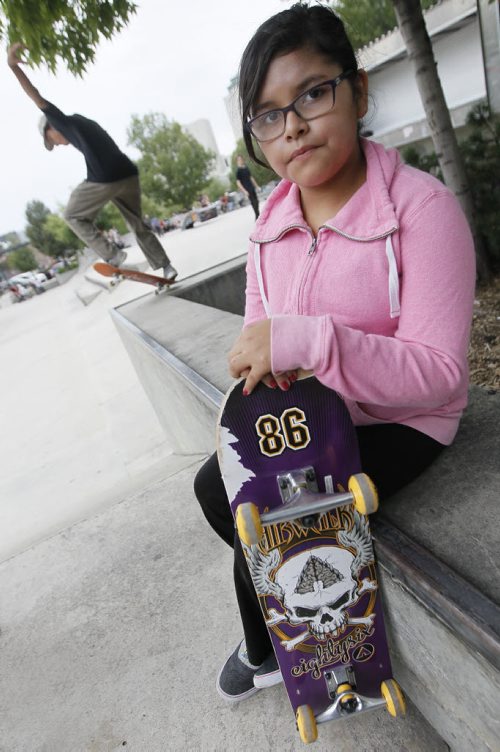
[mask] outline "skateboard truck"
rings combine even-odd
[[[355,673],[351,665],[328,670],[324,675],[329,695],[334,702],[316,717],[316,722],[321,723],[336,720],[346,715],[377,709],[386,705],[386,700],[384,696],[376,697],[369,697],[361,695],[356,691]]]
[[[321,515],[339,507],[351,504],[356,501],[357,490],[350,487],[348,492],[342,493],[319,493],[314,467],[306,466],[277,476],[277,481],[283,506],[271,510],[260,515],[261,524],[267,525],[299,519],[304,527],[314,527]],[[361,486],[363,500],[368,502],[369,509],[359,509],[364,514],[375,510],[377,506],[376,492],[367,477],[360,474],[353,477],[357,486]]]

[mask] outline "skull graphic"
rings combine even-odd
[[[298,627],[302,625],[302,631],[294,637],[287,637],[281,642],[287,650],[292,650],[311,635],[320,641],[338,637],[347,626],[358,625],[372,626],[375,618],[374,612],[359,617],[349,616],[347,609],[351,606],[366,592],[377,590],[377,582],[368,578],[360,579],[361,570],[373,561],[373,549],[366,519],[354,511],[351,525],[347,522],[345,527],[337,532],[338,545],[320,545],[291,556],[284,563],[279,548],[268,551],[262,550],[257,546],[244,546],[246,558],[257,593],[264,596],[271,596],[281,603],[284,609],[283,614],[273,607],[269,608],[267,623],[269,627],[285,622]]]
[[[345,628],[348,619],[346,608],[352,605],[358,598],[358,584],[351,572],[354,556],[345,549],[324,546],[314,549],[314,553],[306,552],[296,555],[283,564],[277,573],[275,580],[282,589],[283,593],[282,603],[286,610],[286,617],[291,625],[305,624],[314,636],[321,640],[338,636]]]

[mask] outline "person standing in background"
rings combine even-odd
[[[256,191],[260,188],[251,174],[249,169],[246,164],[242,155],[238,155],[237,158],[236,182],[238,187],[249,199],[255,214],[256,220],[259,216],[259,204]]]

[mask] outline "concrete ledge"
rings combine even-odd
[[[206,270],[183,281],[171,289],[171,294],[177,297],[234,314],[243,315],[244,311],[244,297],[246,282],[245,270],[247,253],[234,259]]]
[[[379,522],[374,524],[376,543],[391,630],[397,673],[407,692],[453,750],[493,750],[500,735],[495,709],[500,692],[500,617],[497,583],[499,536],[494,508],[500,491],[500,472],[497,461],[500,451],[500,439],[497,428],[500,421],[500,396],[473,388],[470,406],[456,443],[438,460],[430,471],[384,505]],[[168,435],[176,443],[176,431],[181,429],[183,450],[213,452],[217,405],[231,382],[226,366],[226,354],[241,327],[241,317],[169,296],[157,301],[147,297],[114,311],[114,320]],[[215,390],[210,401],[197,388],[188,373],[196,373]],[[170,355],[160,359],[161,349]],[[175,388],[174,398],[168,391]]]

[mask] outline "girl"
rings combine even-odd
[[[269,198],[250,238],[244,329],[229,354],[230,375],[244,378],[248,396],[260,379],[272,388],[290,389],[298,367],[312,371],[319,380],[343,396],[357,430],[363,471],[373,478],[382,500],[413,480],[453,441],[467,398],[468,375],[466,358],[475,284],[474,253],[470,231],[456,199],[438,179],[402,164],[398,152],[359,137],[359,121],[367,112],[367,74],[359,68],[341,21],[328,7],[299,3],[269,19],[258,29],[242,56],[239,81],[244,137],[249,154],[257,163],[267,162],[282,179]],[[225,663],[217,680],[218,692],[228,700],[240,700],[281,678],[237,535],[215,455],[198,471],[194,491],[211,526],[235,551],[234,578],[245,638]]]

